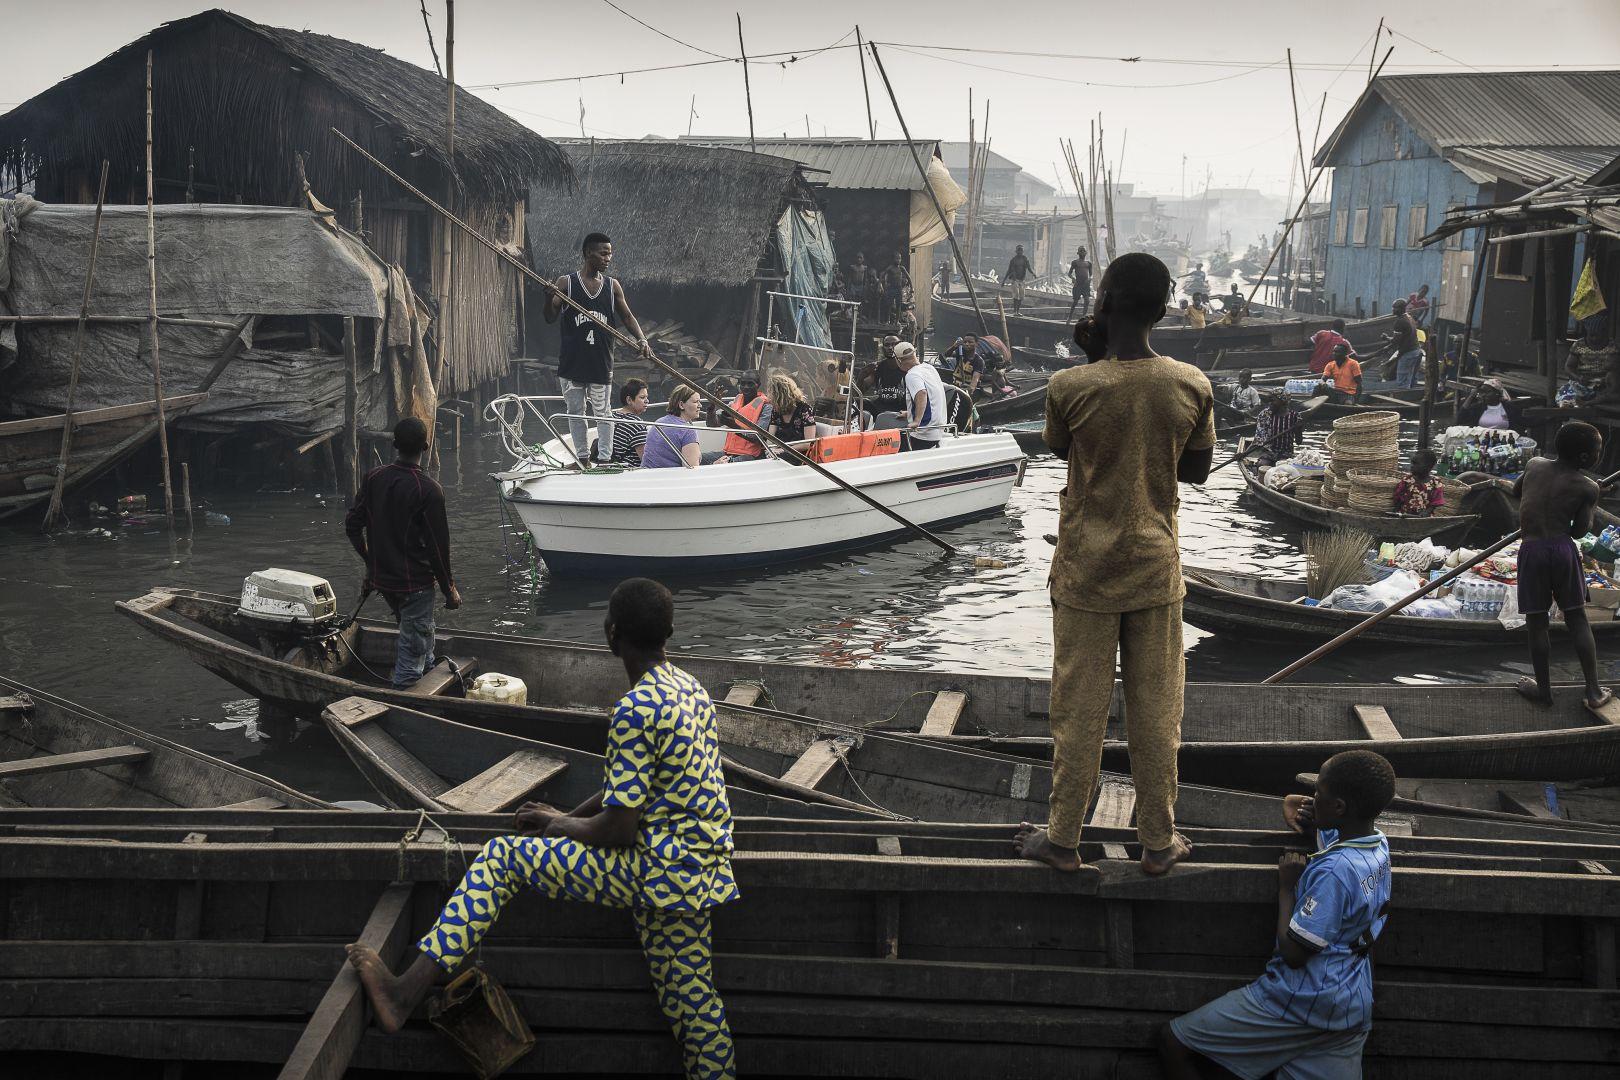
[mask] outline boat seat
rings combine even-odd
[[[1381,706],[1357,704],[1352,707],[1356,719],[1368,739],[1378,741],[1398,741],[1403,738],[1386,709]]]
[[[793,762],[781,779],[786,783],[814,789],[822,783],[839,761],[841,754],[856,744],[853,738],[845,736],[819,738]]]
[[[17,694],[15,695],[0,695],[0,712],[21,712],[26,714],[32,711],[34,707],[32,699],[27,694]]]
[[[213,809],[228,810],[271,810],[285,808],[287,804],[282,800],[269,796],[265,796],[220,806]]]
[[[925,736],[946,736],[953,735],[967,705],[967,695],[959,691],[945,690],[936,693],[919,730],[919,734]]]
[[[458,671],[461,679],[471,676],[477,669],[477,660],[473,658],[445,658],[424,673],[423,677],[405,692],[419,696],[437,696],[443,694],[453,687],[459,685],[458,675],[449,667],[453,663]]]
[[[1522,790],[1502,788],[1497,791],[1498,801],[1506,812],[1525,815],[1533,818],[1545,820],[1563,820],[1560,815],[1552,811],[1544,798],[1527,797]]]
[[[1105,779],[1100,786],[1097,800],[1087,824],[1108,828],[1128,828],[1134,811],[1136,793],[1133,784]],[[1105,858],[1123,860],[1129,858],[1124,844],[1112,842],[1102,844]]]
[[[149,756],[149,751],[136,746],[128,745],[62,754],[43,755],[25,759],[0,762],[0,780],[40,774],[139,762]]]
[[[525,748],[514,753],[472,778],[438,795],[436,800],[451,810],[484,813],[496,813],[514,809],[545,784],[567,769],[568,762]]]
[[[756,683],[736,682],[729,687],[722,702],[724,704],[747,707],[756,705],[763,696],[763,687]]]

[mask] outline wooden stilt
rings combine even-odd
[[[194,531],[193,507],[191,496],[189,461],[183,461],[181,466],[182,474],[182,503],[187,519],[188,534]]]
[[[360,453],[357,416],[358,402],[358,367],[355,318],[344,317],[343,349],[345,360],[345,436],[344,485],[340,486],[336,481],[336,470],[334,466],[334,493],[346,493],[351,500],[359,489]]]
[[[172,533],[174,522],[174,505],[159,348],[154,200],[153,137],[153,93],[152,88],[153,52],[147,52],[145,92],[146,113],[145,168],[146,177],[147,245],[149,288],[149,310],[148,329],[150,356],[152,365],[166,523]]]

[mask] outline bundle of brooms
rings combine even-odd
[[[1374,541],[1371,535],[1361,530],[1345,528],[1336,528],[1328,532],[1307,533],[1302,540],[1307,563],[1307,594],[1314,599],[1323,599],[1339,586],[1364,583],[1369,579],[1363,559]]]

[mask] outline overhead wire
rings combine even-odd
[[[932,54],[893,44],[884,45],[894,51],[940,62],[1023,77],[1072,85],[1107,88],[1140,89],[1181,88],[1205,85],[1228,81],[1280,66],[1284,61],[1277,60],[1248,69],[1210,79],[1157,84],[1103,82],[1089,79],[1077,79],[987,65]]]
[[[624,9],[612,0],[602,0],[605,4],[644,28],[668,40],[687,48],[705,55],[723,60],[735,60],[736,58],[698,46],[677,37],[649,23]]]

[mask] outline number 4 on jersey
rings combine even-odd
[[[595,345],[594,332],[594,328],[587,332],[586,343],[588,344]]]

